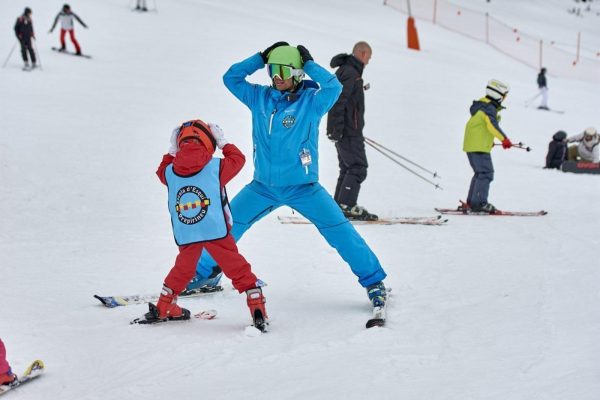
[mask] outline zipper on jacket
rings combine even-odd
[[[269,126],[269,135],[271,135],[272,128],[272,124],[274,116],[277,111],[276,107],[272,112],[270,117]]]

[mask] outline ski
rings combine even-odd
[[[445,215],[462,215],[485,216],[543,216],[549,213],[543,210],[537,211],[506,211],[496,210],[494,213],[478,212],[467,210],[458,210],[454,208],[435,208],[435,211]]]
[[[373,307],[373,313],[372,318],[369,319],[366,324],[366,328],[381,327],[385,326],[386,318],[386,310],[387,300],[383,306],[377,306]]]
[[[139,294],[137,295],[113,296],[104,296],[94,295],[94,298],[98,299],[106,308],[113,308],[121,306],[126,306],[136,304],[142,304],[157,300],[159,296],[158,294],[146,294],[148,295]],[[222,286],[214,286],[212,287],[203,287],[198,289],[188,290],[181,293],[179,297],[184,298],[193,297],[197,297],[223,291]]]
[[[62,49],[56,47],[52,47],[52,50],[55,51],[59,53],[66,54],[74,56],[79,57],[90,59],[92,58],[92,56],[87,54],[79,54],[72,52],[64,50],[60,50]]]
[[[18,387],[36,378],[41,375],[44,371],[44,363],[40,360],[34,360],[29,366],[22,375],[18,377],[15,381],[10,384],[6,385],[0,385],[0,395],[4,394],[9,391]]]
[[[449,221],[439,216],[415,217],[401,217],[381,218],[375,221],[349,220],[354,225],[391,225],[400,224],[423,225],[443,225]],[[311,222],[304,218],[299,216],[278,216],[278,220],[283,224],[311,224]]]

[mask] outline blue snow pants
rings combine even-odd
[[[288,206],[297,211],[314,224],[325,239],[340,255],[349,265],[352,271],[358,278],[359,283],[364,287],[377,283],[387,277],[376,256],[351,223],[346,219],[338,205],[327,191],[318,183],[314,183],[281,187],[269,187],[254,180],[240,191],[230,203],[233,220],[232,235],[237,242],[252,225],[271,212],[282,206]],[[205,250],[198,264],[197,273],[202,276],[208,276],[216,263]]]
[[[472,207],[477,209],[488,202],[489,188],[494,176],[494,170],[490,153],[478,152],[467,152],[467,156],[470,164],[474,172],[471,182],[467,198],[467,203]]]

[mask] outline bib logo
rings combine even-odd
[[[284,127],[289,129],[290,128],[294,125],[295,121],[295,117],[292,115],[288,115],[283,119],[282,123]]]
[[[179,221],[187,225],[195,224],[202,220],[206,215],[210,201],[202,190],[194,186],[185,186],[177,192],[175,208]]]

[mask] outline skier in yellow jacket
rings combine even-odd
[[[467,123],[465,129],[463,149],[466,153],[474,174],[471,181],[466,204],[462,204],[458,209],[464,212],[473,212],[493,214],[497,209],[488,202],[489,187],[494,177],[494,170],[490,153],[494,145],[495,137],[501,142],[504,149],[509,149],[512,145],[511,141],[498,125],[500,118],[499,113],[503,108],[502,103],[509,91],[509,85],[492,78],[487,84],[485,97],[473,102],[470,108],[471,117]]]

